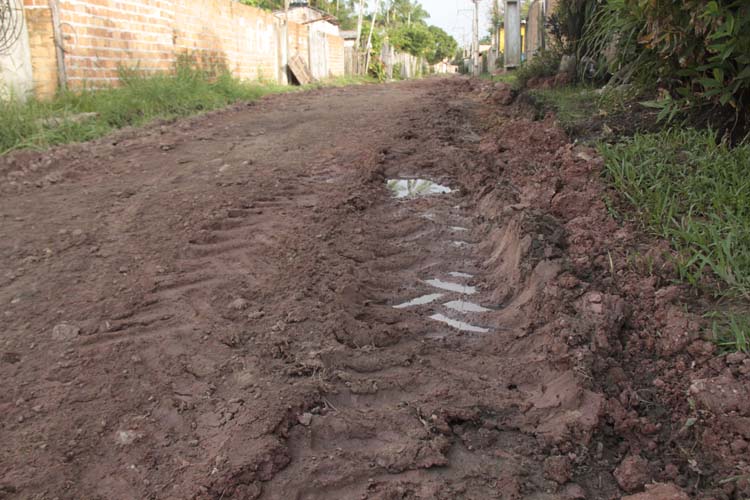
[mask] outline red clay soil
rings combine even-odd
[[[677,304],[684,291],[670,285],[663,245],[649,252],[642,234],[608,217],[595,152],[571,145],[552,118],[536,122],[510,100],[509,89],[455,78],[324,90],[276,97],[192,119],[122,132],[100,141],[41,153],[18,153],[0,161],[0,381],[0,498],[15,499],[610,499],[630,495],[635,500],[748,497],[749,361],[743,356],[720,356],[701,337],[700,322]],[[396,199],[385,185],[391,178],[427,178],[454,189],[448,194]],[[634,248],[653,257],[647,273],[627,259]],[[454,311],[445,305],[457,299],[483,305],[482,312]],[[394,308],[419,296],[444,294],[426,305]],[[437,315],[472,326],[468,332],[432,318]],[[434,279],[452,283],[455,291],[436,289]]]

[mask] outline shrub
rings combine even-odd
[[[516,86],[521,89],[525,88],[531,79],[537,78],[554,77],[558,72],[562,55],[560,51],[556,49],[547,49],[538,52],[532,59],[525,62],[516,70]]]
[[[648,104],[662,109],[661,118],[671,119],[682,113],[689,113],[716,126],[722,136],[725,132],[735,141],[745,136],[750,128],[750,3],[746,0],[686,0],[682,2],[627,0],[609,0],[601,5],[587,22],[582,55],[589,56],[602,62],[608,51],[612,56],[609,70],[615,72],[621,80],[633,79],[645,85],[662,89],[661,98]]]

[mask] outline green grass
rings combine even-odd
[[[215,75],[197,68],[194,64],[182,60],[171,74],[145,75],[135,70],[121,70],[120,77],[122,83],[120,87],[76,92],[62,92],[50,101],[32,99],[24,103],[14,100],[0,101],[0,156],[13,150],[26,148],[43,149],[54,145],[91,140],[105,135],[116,129],[128,126],[140,126],[157,119],[167,119],[185,116],[220,108],[239,101],[252,101],[268,94],[332,85],[340,86],[364,82],[368,79],[344,77],[329,80],[304,87],[282,86],[274,83],[241,81],[224,72]],[[81,113],[96,113],[91,119],[81,119]]]
[[[483,79],[491,80],[493,82],[499,82],[506,83],[512,86],[516,87],[517,77],[515,72],[510,71],[506,71],[506,72],[494,75],[488,73],[484,73],[479,76]]]
[[[601,144],[599,149],[605,160],[606,172],[613,185],[624,195],[643,222],[658,235],[670,241],[678,256],[675,263],[681,279],[697,287],[707,288],[715,295],[748,298],[750,294],[750,176],[747,169],[750,164],[750,144],[730,149],[724,144],[717,144],[714,133],[689,129],[681,129],[651,134],[637,135],[616,145]]]
[[[713,317],[712,328],[715,343],[724,351],[737,351],[750,353],[750,315],[746,314],[734,313],[722,314],[714,313],[708,316]]]
[[[529,93],[541,108],[554,111],[561,126],[568,132],[578,129],[581,124],[588,123],[592,115],[597,114],[599,96],[595,93],[593,88],[580,86],[568,86],[559,88],[530,90]]]

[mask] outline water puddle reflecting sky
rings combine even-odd
[[[402,198],[422,196],[437,194],[447,194],[453,191],[451,188],[441,185],[429,180],[423,179],[389,179],[387,182],[388,189],[393,193],[396,198]]]
[[[475,277],[471,274],[460,272],[450,272],[449,275],[453,277],[469,279]]]
[[[432,279],[425,282],[428,284],[436,288],[453,292],[469,295],[475,294],[477,290],[475,287],[456,283],[443,281],[438,279]]]
[[[407,302],[394,306],[394,308],[399,309],[429,304],[441,298],[445,294],[438,293],[436,294],[432,294],[426,295],[419,297]]]
[[[446,324],[460,331],[475,333],[488,333],[489,329],[474,326],[464,322],[452,319],[441,314],[436,314],[430,317],[432,319]]]

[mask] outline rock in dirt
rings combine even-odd
[[[587,497],[585,490],[579,485],[574,483],[566,485],[561,494],[562,498],[566,500],[585,500]]]
[[[80,328],[74,325],[71,325],[66,323],[62,323],[55,326],[52,331],[52,336],[53,340],[62,341],[67,341],[75,339],[80,333]]]
[[[115,439],[117,443],[124,446],[131,445],[141,437],[138,433],[132,430],[121,430],[116,433]]]
[[[645,492],[633,495],[623,497],[623,500],[689,500],[689,496],[679,488],[672,484],[655,484],[647,486]]]
[[[700,327],[696,317],[675,306],[668,310],[665,324],[662,330],[662,334],[658,341],[658,346],[660,353],[664,356],[670,356],[678,353],[685,349],[697,335]]]
[[[744,353],[738,352],[737,353],[733,353],[726,356],[726,360],[727,364],[731,365],[735,365],[742,364],[745,359],[746,359],[746,355]]]
[[[614,475],[620,487],[625,491],[630,493],[642,488],[649,479],[648,462],[640,456],[634,455],[630,455],[624,459],[614,472]]]
[[[239,298],[235,300],[230,304],[230,308],[239,311],[247,309],[249,307],[249,303],[246,299]]]
[[[559,484],[563,484],[569,481],[572,476],[572,466],[568,457],[562,456],[553,456],[547,458],[544,463],[544,471],[545,477]]]
[[[738,380],[729,373],[725,373],[719,376],[709,379],[702,379],[694,380],[691,385],[689,391],[701,405],[716,414],[724,414],[734,411],[738,412],[741,416],[750,416],[750,390],[743,381]]]
[[[298,417],[298,421],[301,425],[306,426],[310,426],[312,422],[313,416],[311,413],[304,413]]]

